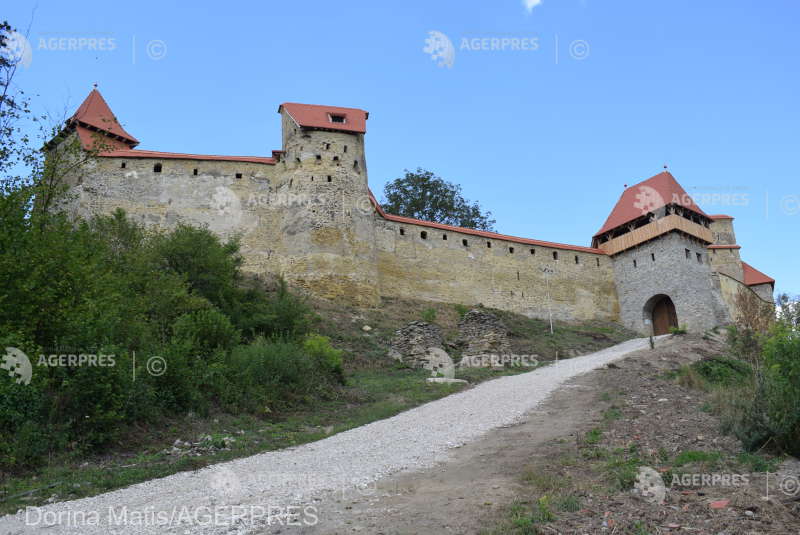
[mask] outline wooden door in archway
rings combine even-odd
[[[676,311],[674,304],[670,298],[665,296],[654,305],[652,313],[652,318],[654,334],[657,335],[670,334],[670,327],[678,327],[678,323]]]

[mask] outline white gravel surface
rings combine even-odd
[[[325,521],[316,515],[315,504],[336,492],[371,484],[393,473],[426,468],[445,460],[450,449],[474,440],[493,429],[513,424],[567,380],[624,357],[631,352],[648,347],[648,339],[631,340],[592,354],[558,362],[524,374],[499,378],[386,419],[344,432],[316,442],[288,449],[260,454],[195,471],[181,473],[89,498],[33,508],[0,518],[0,534],[198,534],[263,533],[282,523],[298,526]]]

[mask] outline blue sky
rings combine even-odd
[[[29,25],[33,61],[20,72],[16,83],[36,96],[39,111],[72,112],[96,83],[127,130],[141,141],[141,149],[219,154],[266,155],[281,146],[277,105],[287,101],[359,107],[370,111],[366,144],[371,188],[379,197],[385,182],[401,175],[404,168],[423,167],[462,185],[466,196],[493,211],[500,233],[584,245],[600,227],[625,186],[660,172],[664,163],[706,212],[733,215],[743,259],[778,280],[777,290],[799,294],[800,166],[795,160],[800,139],[800,72],[796,40],[800,4],[791,1],[647,0],[542,0],[529,10],[520,0],[437,2],[422,1],[388,2],[195,2],[179,7],[174,2],[13,2],[5,6],[4,17],[21,30]],[[442,32],[454,44],[454,64],[440,67],[423,50],[430,31]],[[69,50],[69,39],[96,39],[99,50]],[[490,49],[492,39],[508,39],[505,50]],[[524,49],[510,49],[513,39],[526,39]]]

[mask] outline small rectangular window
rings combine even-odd
[[[600,262],[599,258],[596,258],[596,266],[599,267],[600,267]]]
[[[242,178],[242,173],[236,173],[235,176],[235,178],[240,179]]]
[[[491,242],[486,241],[488,242],[486,242],[487,248],[491,248],[492,245]]]
[[[558,261],[558,253],[557,251],[553,251],[552,255],[554,260]]]
[[[579,257],[576,255],[575,254],[574,260],[576,265],[577,265],[581,262],[579,262]]]
[[[161,173],[162,171],[162,165],[161,163],[157,163],[154,165],[153,172],[156,173]]]
[[[405,235],[405,230],[404,228],[400,228],[399,231],[401,236]]]
[[[193,175],[196,176],[198,175],[198,169],[196,168],[194,169],[193,170]]]
[[[509,247],[509,253],[512,254],[514,253],[514,247]]]
[[[327,175],[327,182],[332,182],[332,177],[331,175]]]
[[[121,162],[121,168],[124,169],[126,168],[126,162],[122,161],[124,162]]]
[[[345,123],[346,119],[345,115],[339,114],[331,114],[329,115],[331,123]]]
[[[448,239],[446,234],[443,234],[442,236],[442,240],[445,241]]]
[[[427,233],[426,231],[422,231],[420,234],[420,236],[423,240],[427,239]]]
[[[634,268],[638,267],[637,266],[637,259],[636,261],[634,258],[633,263]]]
[[[700,263],[702,263],[702,254],[700,253],[696,253],[697,262]]]
[[[530,253],[531,255],[535,255],[535,249],[530,249]]]
[[[685,255],[686,259],[689,259],[691,254],[691,251],[689,249],[685,249]]]
[[[655,254],[653,253],[651,253],[651,259],[654,263],[655,259]]]
[[[464,247],[468,247],[469,246],[468,241],[467,239],[462,239],[462,244]]]

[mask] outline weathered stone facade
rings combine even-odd
[[[677,233],[672,233],[623,252],[614,257],[615,280],[619,297],[622,323],[639,331],[646,332],[650,326],[644,322],[648,319],[648,305],[655,296],[669,296],[675,306],[679,323],[692,331],[701,331],[730,321],[729,310],[722,300],[718,286],[708,261],[708,251],[706,245]]]
[[[113,116],[96,90],[68,123],[68,131],[86,143],[86,131],[107,135],[121,148],[104,153],[69,178],[71,198],[68,208],[77,217],[123,209],[133,218],[148,225],[168,228],[180,223],[204,226],[225,238],[237,236],[241,242],[245,271],[282,276],[293,286],[329,299],[343,299],[361,306],[376,306],[382,297],[405,297],[499,308],[541,318],[619,321],[644,333],[647,301],[660,293],[670,296],[676,305],[679,321],[696,331],[728,320],[717,271],[744,284],[738,248],[706,249],[711,242],[697,223],[707,218],[657,206],[630,236],[651,232],[650,240],[630,248],[627,236],[609,232],[616,249],[567,245],[458,228],[384,214],[369,191],[364,146],[367,114],[363,110],[291,104],[281,105],[282,149],[269,157],[241,157],[162,153],[132,149],[138,141],[120,128],[109,128],[97,117]],[[735,245],[732,222],[728,218],[711,224],[716,245]],[[673,223],[680,212],[682,222],[667,233],[645,223],[660,217]],[[772,297],[770,284],[756,290],[766,299]]]

